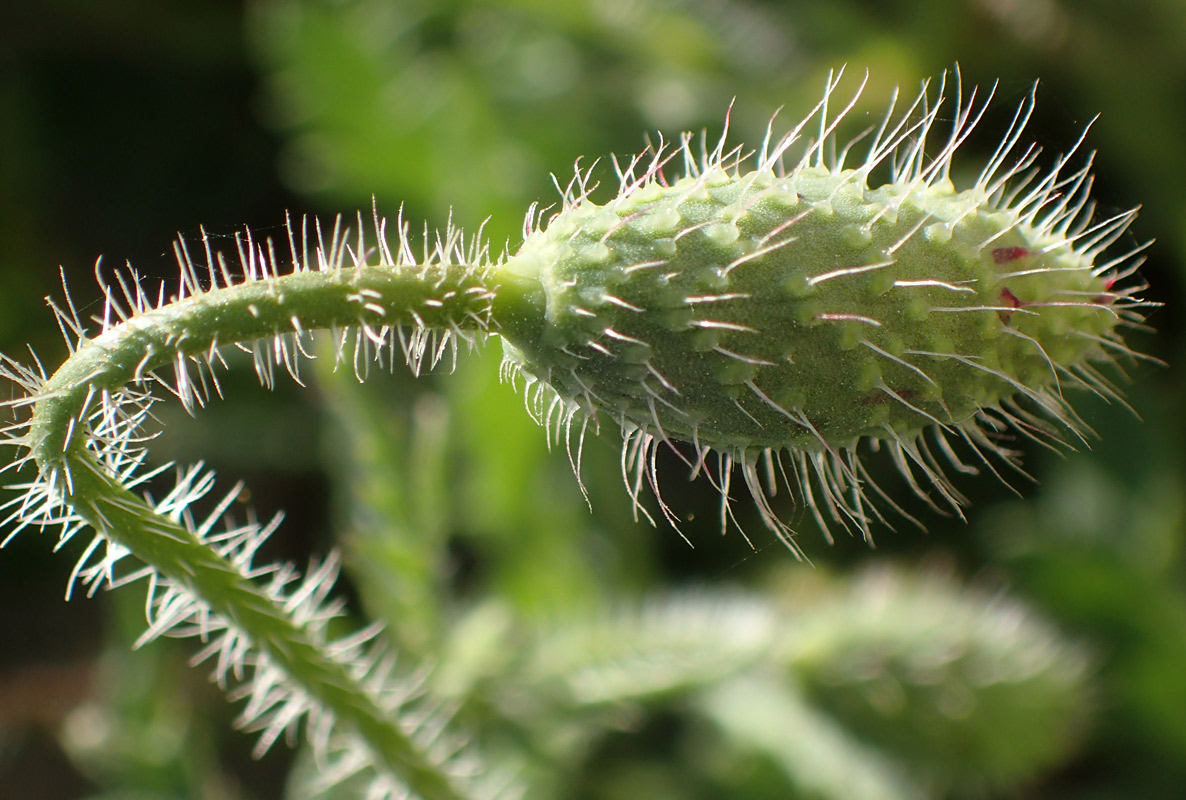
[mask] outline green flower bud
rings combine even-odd
[[[1024,193],[1005,184],[1030,167],[1036,152],[1028,149],[1009,168],[1002,168],[1017,142],[1030,107],[1025,105],[996,155],[971,187],[957,192],[948,176],[951,157],[971,127],[972,103],[960,107],[948,143],[932,161],[922,157],[942,97],[920,121],[885,125],[859,168],[823,163],[827,136],[790,169],[780,159],[802,125],[749,169],[721,146],[697,165],[684,138],[685,176],[667,179],[661,150],[639,178],[628,173],[618,196],[602,206],[575,192],[545,226],[533,230],[518,253],[500,268],[499,321],[509,370],[544,382],[569,414],[608,415],[623,425],[636,488],[644,477],[655,488],[650,452],[657,442],[679,440],[695,444],[698,468],[712,452],[723,457],[718,483],[727,495],[728,473],[736,462],[774,530],[789,532],[771,511],[758,477],[757,462],[782,461],[815,513],[868,531],[867,476],[855,454],[863,439],[888,444],[913,486],[917,472],[955,508],[961,499],[927,446],[928,431],[948,459],[963,470],[947,439],[965,439],[980,456],[1013,457],[992,434],[1004,426],[1039,436],[1080,435],[1081,426],[1060,393],[1067,383],[1113,394],[1091,365],[1124,348],[1117,329],[1134,318],[1131,291],[1114,288],[1120,261],[1096,264],[1098,254],[1127,228],[1134,211],[1092,225],[1087,170],[1061,177],[1066,158]],[[870,189],[869,172],[889,157],[897,164],[892,181]],[[836,126],[821,111],[827,132]]]

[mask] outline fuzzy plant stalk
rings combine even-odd
[[[1143,321],[1135,272],[1144,245],[1110,255],[1136,211],[1095,218],[1089,162],[1071,169],[1071,153],[1040,170],[1037,149],[1022,142],[1033,99],[1019,106],[996,151],[963,188],[954,184],[953,159],[990,104],[952,80],[896,108],[857,140],[837,143],[837,129],[861,91],[836,111],[837,75],[814,110],[782,136],[770,129],[757,152],[685,136],[615,165],[620,189],[603,204],[593,200],[593,171],[578,169],[556,210],[529,210],[519,250],[492,258],[481,233],[469,238],[451,226],[416,249],[401,217],[392,238],[377,213],[371,231],[290,224],[286,257],[244,233],[235,259],[177,244],[182,288],[175,297],[149,293],[133,273],[108,288],[102,316],[84,320],[69,300],[53,307],[72,352],[55,372],[4,358],[3,374],[21,387],[7,441],[19,450],[7,523],[12,529],[57,528],[62,543],[86,528],[95,533],[72,578],[95,588],[147,579],[148,639],[168,632],[197,633],[220,681],[245,698],[244,724],[262,729],[262,747],[304,722],[327,775],[372,774],[371,796],[488,797],[511,791],[448,731],[448,721],[394,664],[373,629],[341,640],[330,639],[332,559],[300,579],[289,567],[255,565],[252,555],[276,524],[224,522],[239,487],[200,516],[192,504],[212,491],[214,477],[200,468],[182,469],[172,490],[149,492],[145,486],[168,468],[147,465],[148,423],[161,386],[191,411],[217,395],[227,347],[248,350],[265,386],[285,371],[298,381],[315,331],[328,331],[336,358],[363,379],[370,368],[405,360],[415,372],[495,335],[502,340],[504,375],[525,389],[529,410],[567,450],[578,476],[583,435],[608,421],[622,430],[622,473],[638,514],[677,520],[660,492],[657,451],[668,446],[720,491],[722,527],[731,525],[738,477],[770,530],[798,552],[786,516],[770,498],[784,489],[827,530],[838,526],[868,538],[886,509],[913,520],[873,479],[863,459],[883,449],[913,493],[936,508],[959,512],[965,501],[947,473],[1021,472],[1015,441],[1027,438],[1052,447],[1090,435],[1065,392],[1078,389],[1117,401],[1120,393],[1099,368],[1133,354],[1122,334]]]

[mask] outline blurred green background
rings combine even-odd
[[[173,235],[199,236],[202,226],[228,248],[241,225],[283,239],[284,212],[324,216],[371,207],[437,226],[452,218],[514,248],[530,202],[552,203],[577,158],[636,152],[649,134],[706,129],[715,135],[732,100],[734,138],[757,143],[776,108],[788,123],[814,106],[830,68],[871,75],[853,130],[877,119],[894,85],[906,93],[958,62],[965,84],[998,84],[997,102],[963,156],[972,174],[1035,81],[1040,82],[1032,135],[1048,163],[1090,123],[1100,214],[1143,205],[1126,247],[1156,237],[1143,273],[1162,308],[1149,315],[1157,335],[1134,334],[1134,345],[1169,365],[1127,364],[1133,413],[1083,397],[1082,415],[1101,435],[1089,451],[1060,455],[1034,449],[1025,459],[1038,484],[1018,484],[1020,498],[988,477],[959,484],[974,499],[966,524],[921,511],[929,531],[881,529],[876,550],[844,537],[829,547],[800,508],[793,519],[813,567],[798,563],[756,523],[749,526],[754,549],[735,531],[720,537],[715,492],[683,483],[678,460],[666,465],[667,487],[693,549],[673,529],[634,523],[618,473],[614,431],[586,444],[584,475],[593,503],[587,508],[560,447],[551,451],[510,387],[497,385],[498,344],[462,360],[455,374],[379,376],[364,388],[322,372],[311,389],[262,392],[243,368],[227,379],[228,399],[191,418],[167,408],[156,458],[207,461],[228,479],[245,478],[259,513],[288,512],[269,556],[301,562],[336,545],[346,548],[355,611],[393,620],[393,636],[407,649],[460,665],[461,684],[482,682],[483,636],[498,638],[499,624],[542,625],[666,589],[746,590],[789,615],[861,599],[870,566],[891,567],[904,588],[934,580],[1012,598],[1086,654],[1081,723],[1033,746],[1052,751],[1013,777],[1007,761],[949,778],[936,740],[917,745],[928,768],[914,772],[904,729],[871,726],[842,663],[803,668],[803,692],[783,697],[806,738],[839,732],[923,782],[926,796],[1177,798],[1186,784],[1186,487],[1182,317],[1186,253],[1186,5],[1179,0],[799,0],[510,0],[271,0],[224,2],[47,0],[0,11],[0,350],[21,359],[29,342],[48,366],[66,353],[42,297],[61,296],[59,266],[80,309],[96,309],[95,269],[109,278],[128,260],[149,279],[171,280]],[[134,590],[64,605],[61,591],[82,541],[53,556],[50,539],[23,534],[0,553],[0,798],[282,798],[293,755],[281,748],[253,762],[251,736],[231,730],[233,711],[186,661],[193,647],[157,645],[130,655],[142,608]],[[582,750],[582,769],[561,797],[834,797],[836,785],[799,780],[741,714],[739,734],[723,709],[745,708],[747,684],[643,709]]]

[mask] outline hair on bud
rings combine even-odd
[[[966,501],[946,473],[1019,468],[1016,438],[1052,444],[1085,439],[1090,433],[1063,391],[1078,388],[1114,400],[1120,393],[1096,367],[1131,354],[1122,332],[1142,321],[1138,282],[1130,281],[1144,244],[1114,257],[1102,255],[1126,232],[1137,211],[1095,218],[1089,165],[1071,168],[1072,151],[1041,171],[1036,147],[1022,143],[1034,96],[1019,106],[998,147],[969,186],[954,186],[952,161],[988,107],[993,92],[963,91],[958,74],[931,93],[927,84],[902,113],[891,105],[872,134],[844,145],[836,140],[837,126],[856,103],[864,83],[837,114],[831,111],[840,75],[831,76],[817,108],[781,138],[770,132],[756,154],[728,145],[727,131],[711,149],[687,133],[674,148],[660,143],[618,168],[620,191],[605,204],[590,200],[591,173],[578,170],[557,211],[544,221],[533,208],[522,248],[495,271],[494,321],[504,341],[506,374],[524,379],[535,415],[581,437],[588,419],[612,418],[623,430],[623,473],[638,511],[643,486],[651,488],[663,516],[677,522],[660,494],[655,449],[686,442],[680,452],[693,474],[707,472],[722,496],[722,524],[732,519],[731,483],[739,473],[768,527],[790,543],[793,531],[769,499],[783,485],[807,507],[825,532],[835,523],[869,538],[884,505],[907,517],[862,463],[864,451],[884,449],[914,493],[936,509],[958,514]],[[797,160],[788,156],[814,122],[819,133]],[[871,186],[874,171],[885,165],[890,178]],[[853,158],[858,141],[866,147],[863,161]]]

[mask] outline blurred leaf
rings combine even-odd
[[[907,780],[902,770],[873,749],[858,742],[829,716],[807,705],[792,686],[765,676],[749,676],[724,682],[708,692],[696,705],[736,743],[753,748],[773,759],[783,769],[786,779],[806,796],[830,800],[919,800],[927,795],[919,785]]]
[[[772,610],[760,601],[725,591],[704,592],[655,596],[638,605],[622,602],[589,618],[570,616],[555,620],[549,628],[539,632],[517,679],[546,691],[549,686],[560,690],[566,701],[578,707],[650,700],[705,687],[766,658],[775,640],[777,628]]]
[[[990,594],[961,588],[948,578],[881,568],[864,573],[849,584],[798,609],[797,620],[785,647],[789,666],[801,680],[809,697],[868,743],[910,765],[911,771],[941,785],[971,786],[1012,785],[1061,760],[1084,731],[1092,703],[1087,684],[1088,664],[1084,652],[1064,641],[1053,628],[1001,593]]]

